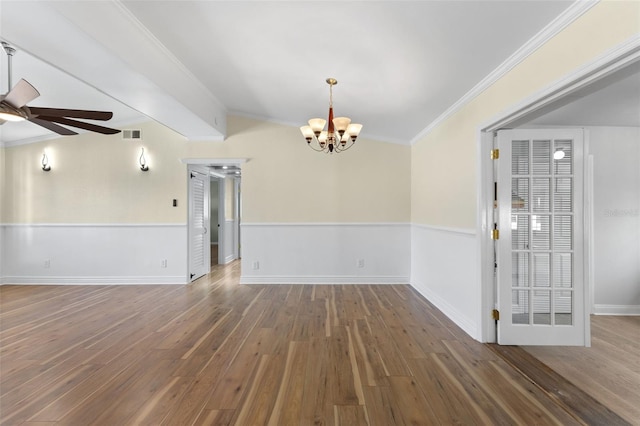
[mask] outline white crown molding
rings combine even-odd
[[[535,93],[498,114],[479,127],[482,131],[491,132],[507,126],[511,126],[518,120],[555,102],[608,76],[630,64],[640,60],[640,34],[636,34],[588,63],[576,69],[542,90]]]
[[[562,13],[552,21],[481,81],[418,134],[410,141],[411,146],[428,134],[435,128],[471,101],[496,82],[552,38],[581,16],[598,3],[601,0],[578,0],[573,3]]]

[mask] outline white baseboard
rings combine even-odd
[[[147,277],[136,276],[124,277],[116,277],[112,276],[108,277],[89,276],[83,277],[76,276],[64,277],[56,276],[52,277],[44,276],[36,276],[32,277],[26,276],[11,276],[3,278],[1,285],[182,285],[187,284],[187,279],[183,276],[169,276]]]
[[[230,263],[236,259],[236,258],[233,254],[231,255],[226,256],[223,262],[224,266],[225,265],[229,263]]]
[[[640,315],[640,305],[616,305],[594,304],[593,314],[596,315],[631,316],[636,316]]]
[[[332,284],[406,284],[410,281],[408,276],[398,277],[365,276],[310,276],[245,276],[241,278],[240,283],[243,284],[319,284],[321,285]]]
[[[475,338],[479,335],[479,331],[480,325],[475,322],[470,318],[461,312],[455,307],[435,293],[422,283],[416,282],[412,282],[411,285],[423,296],[431,303],[435,306],[446,316],[464,331],[471,336]]]

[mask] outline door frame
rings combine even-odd
[[[583,95],[597,90],[605,85],[607,77],[620,76],[640,63],[640,37],[633,37],[625,42],[552,84],[519,102],[480,125],[477,131],[476,153],[477,161],[477,195],[476,242],[479,255],[477,266],[477,273],[480,278],[481,302],[480,319],[480,336],[482,342],[497,342],[496,324],[491,314],[493,309],[497,309],[497,297],[494,282],[494,245],[490,234],[493,227],[493,198],[494,164],[490,157],[490,152],[494,145],[494,135],[497,130],[505,128],[514,128],[571,102],[578,95]],[[590,327],[589,317],[592,306],[592,247],[591,219],[592,205],[592,196],[588,191],[585,195],[582,208],[585,215],[584,238],[585,314],[585,342],[590,345]],[[588,155],[584,155],[585,185],[590,185]],[[585,149],[588,149],[588,136],[585,136]]]
[[[190,219],[188,206],[190,201],[189,198],[189,167],[193,165],[199,165],[208,167],[216,165],[229,165],[240,166],[250,160],[249,158],[225,158],[211,157],[209,158],[181,158],[180,162],[186,165],[186,173],[187,207],[185,212],[186,218],[187,232],[186,245],[184,246],[186,250],[186,266],[187,274],[186,272],[187,283],[191,283],[190,276],[190,268],[191,262],[189,245],[190,243],[189,235]]]
[[[226,193],[225,195],[226,188],[225,181],[227,177],[220,176],[217,181],[218,187],[218,217],[216,218],[218,229],[218,265],[225,265],[225,252],[224,248],[228,237],[225,225]]]

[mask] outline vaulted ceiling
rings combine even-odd
[[[18,49],[13,61],[14,81],[23,77],[36,86],[42,95],[29,104],[39,106],[112,110],[115,118],[108,125],[117,127],[149,117],[194,140],[221,140],[226,135],[226,115],[236,114],[301,126],[311,117],[326,117],[329,91],[325,79],[332,76],[339,80],[333,95],[336,115],[346,115],[365,126],[362,135],[390,142],[408,143],[572,4],[568,1],[178,1],[4,1],[0,2],[0,37]],[[35,140],[51,135],[31,123],[7,123],[0,127],[0,140],[6,144]],[[6,58],[3,54],[1,92],[7,93]]]

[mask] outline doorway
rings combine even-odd
[[[214,261],[211,248],[216,247],[218,253],[215,265],[225,265],[240,257],[240,228],[242,215],[241,210],[241,167],[248,159],[228,158],[230,159],[181,159],[187,166],[188,196],[188,206],[187,225],[188,231],[187,246],[187,263],[188,271],[187,282],[191,282],[200,277],[210,272]],[[212,186],[217,187],[218,191],[216,201],[212,202]],[[218,215],[211,215],[213,203],[217,204]],[[217,244],[213,244],[213,240],[217,240]]]
[[[482,294],[482,337],[485,342],[498,342],[497,324],[502,318],[501,312],[496,312],[496,317],[490,314],[494,309],[498,309],[498,297],[497,276],[495,267],[496,255],[493,241],[489,236],[492,230],[498,228],[497,219],[494,215],[494,163],[489,154],[494,146],[494,138],[500,129],[512,129],[526,127],[538,127],[546,124],[536,120],[555,111],[562,112],[562,108],[582,99],[598,94],[615,84],[633,76],[640,76],[640,48],[632,47],[626,51],[618,53],[615,58],[604,56],[603,59],[584,67],[571,76],[559,83],[546,89],[526,104],[514,106],[513,110],[497,117],[481,128],[478,148],[479,152],[479,168],[478,243],[480,247],[480,270]],[[593,193],[590,184],[594,177],[590,174],[592,161],[587,157],[584,178],[587,187],[584,201],[577,212],[585,217],[585,225],[583,230],[585,259],[585,266],[580,271],[584,276],[585,293],[581,300],[585,322],[584,333],[584,345],[590,346],[590,315],[592,311],[593,269],[593,237],[592,233]],[[591,124],[584,122],[574,122],[566,120],[553,124],[558,127],[586,127]],[[600,111],[610,108],[601,102],[597,107]],[[635,106],[635,118],[640,117],[637,100]],[[598,114],[599,119],[605,114]]]
[[[218,254],[214,264],[225,265],[239,258],[240,254],[241,197],[240,193],[241,171],[240,166],[230,165],[210,165],[211,186],[216,188],[211,189],[211,196],[217,198],[211,204],[211,229],[216,228],[216,241],[212,240],[212,249]]]

